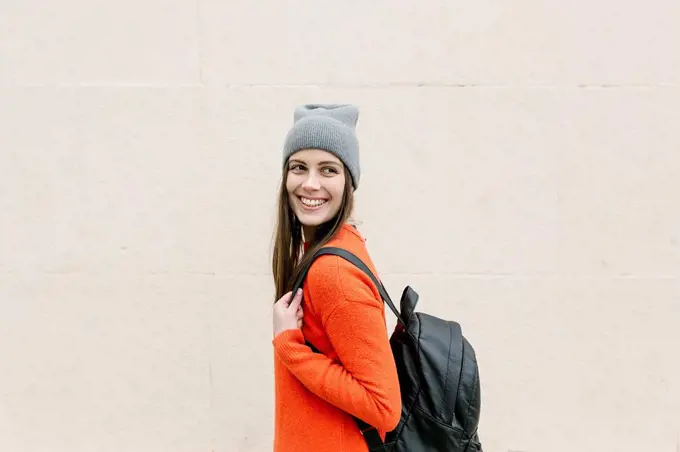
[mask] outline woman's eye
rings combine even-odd
[[[292,171],[299,171],[304,169],[304,167],[303,166],[299,164],[294,164],[296,165],[292,165],[289,169]]]
[[[337,170],[335,168],[329,167],[327,167],[322,170],[323,171],[327,174],[337,174]]]

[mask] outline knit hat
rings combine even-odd
[[[360,176],[359,147],[355,129],[359,114],[358,108],[350,104],[305,104],[297,107],[294,112],[294,124],[287,134],[283,151],[283,158],[284,164],[292,154],[300,150],[313,148],[325,150],[331,153],[341,160],[348,169],[351,175],[354,189],[358,187]]]

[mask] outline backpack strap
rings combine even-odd
[[[403,326],[406,327],[401,315],[392,301],[384,286],[361,259],[352,253],[344,249],[335,247],[323,247],[316,252],[308,265],[303,270],[300,274],[298,280],[294,283],[292,293],[294,294],[301,287],[306,276],[313,262],[319,257],[323,255],[336,255],[350,262],[368,275],[376,286],[383,300],[388,306]],[[370,450],[376,449],[384,444],[376,428],[357,418],[352,415]],[[310,342],[305,343],[316,353],[321,353]]]

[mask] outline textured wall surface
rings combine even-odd
[[[305,102],[354,102],[362,106],[358,128],[363,169],[356,218],[393,299],[409,283],[421,294],[420,310],[459,321],[479,354],[483,401],[480,431],[487,452],[640,452],[677,452],[680,448],[680,3],[676,0],[648,2],[519,0],[462,2],[316,1],[121,0],[114,2],[3,0],[0,4],[0,450],[10,452],[204,451],[241,452],[271,451],[273,423],[270,248],[282,144],[295,105]]]

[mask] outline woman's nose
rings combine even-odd
[[[302,185],[304,189],[311,190],[316,190],[320,189],[320,183],[318,177],[312,172],[310,172],[305,180]]]

